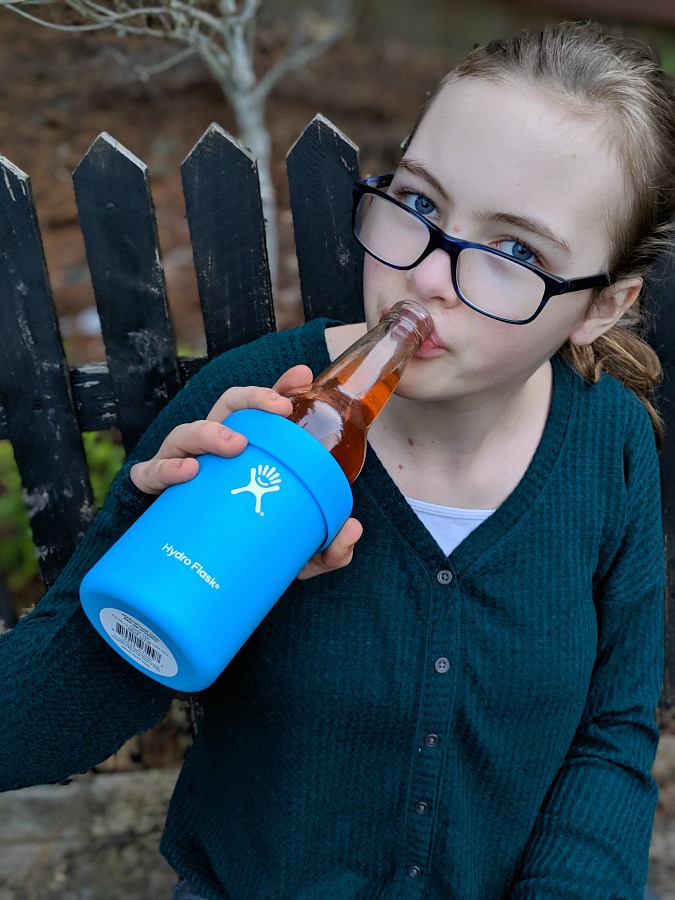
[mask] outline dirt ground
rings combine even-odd
[[[102,350],[90,316],[81,314],[93,304],[83,244],[77,223],[71,173],[100,131],[107,131],[148,165],[175,332],[180,345],[198,351],[203,338],[178,166],[212,121],[235,133],[233,119],[218,89],[195,57],[144,82],[137,71],[165,59],[168,50],[157,41],[122,42],[110,34],[94,33],[72,35],[44,29],[3,10],[0,14],[0,153],[30,175],[54,295],[71,364],[102,359]],[[278,324],[284,328],[299,321],[298,288],[286,184],[285,153],[318,111],[327,117],[361,148],[362,172],[373,173],[388,170],[426,95],[453,61],[437,51],[421,50],[398,39],[363,45],[345,42],[305,69],[287,77],[268,100],[268,119],[274,146],[273,174],[279,194],[281,240],[280,283],[276,298]],[[275,51],[273,34],[268,41],[270,54]]]

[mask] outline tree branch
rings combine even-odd
[[[34,22],[56,30],[67,31],[91,31],[109,28],[116,28],[127,34],[143,34],[158,37],[170,35],[170,28],[167,24],[163,29],[150,27],[147,23],[135,24],[135,20],[156,17],[164,21],[169,18],[177,30],[185,28],[188,22],[195,20],[219,32],[223,29],[223,21],[188,1],[174,0],[167,4],[151,5],[136,8],[114,9],[86,0],[15,0],[0,0],[0,5]],[[29,13],[23,7],[26,5],[39,7],[60,6],[69,8],[86,20],[92,21],[78,24],[64,24]]]
[[[259,79],[254,92],[256,96],[263,97],[267,96],[277,83],[288,73],[303,66],[323,53],[343,36],[352,24],[350,16],[344,16],[340,22],[334,22],[333,26],[325,36],[303,45],[293,52],[289,53],[281,59],[273,66]]]
[[[198,52],[197,48],[193,46],[187,46],[186,48],[173,54],[165,60],[151,66],[135,66],[134,70],[142,81],[147,81],[152,76],[160,73],[169,69]]]

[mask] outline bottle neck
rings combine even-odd
[[[434,326],[425,310],[417,304],[407,301],[398,304],[371,329],[328,366],[315,380],[310,389],[311,394],[316,391],[338,393],[345,401],[372,400],[371,421],[378,413],[395,388],[407,363],[417,352]]]
[[[365,458],[367,431],[393,392],[406,365],[433,330],[433,322],[422,306],[408,301],[397,304],[370,330],[358,340],[317,377],[307,391],[291,396],[293,411],[288,418],[315,436],[337,460],[351,483],[357,476]]]

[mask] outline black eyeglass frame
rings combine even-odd
[[[417,266],[436,249],[441,249],[449,255],[451,262],[451,274],[454,290],[463,302],[477,312],[490,318],[510,324],[523,325],[533,321],[541,312],[552,297],[587,289],[608,287],[617,279],[611,273],[605,272],[593,276],[565,279],[553,275],[530,263],[516,259],[503,251],[478,243],[468,241],[448,235],[423,215],[410,208],[382,190],[391,184],[394,174],[373,176],[354,183],[353,190],[352,229],[357,242],[371,257],[392,268],[407,271]],[[492,314],[480,308],[463,295],[459,287],[457,276],[457,260],[462,249],[478,249],[507,260],[533,272],[541,278],[544,284],[543,294],[538,308],[529,318],[516,320]],[[356,231],[356,219],[359,203],[365,194],[376,195],[399,207],[422,223],[429,235],[429,241],[425,249],[413,263],[404,266],[396,265],[372,252],[360,239]]]

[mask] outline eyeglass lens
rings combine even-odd
[[[537,311],[544,293],[544,282],[536,273],[504,258],[480,249],[463,248],[457,260],[457,284],[462,297],[479,310],[498,317],[515,321],[527,319]],[[415,264],[429,244],[430,234],[422,222],[404,209],[377,194],[365,194],[361,197],[355,220],[355,234],[366,250],[381,261],[395,266],[408,267]]]

